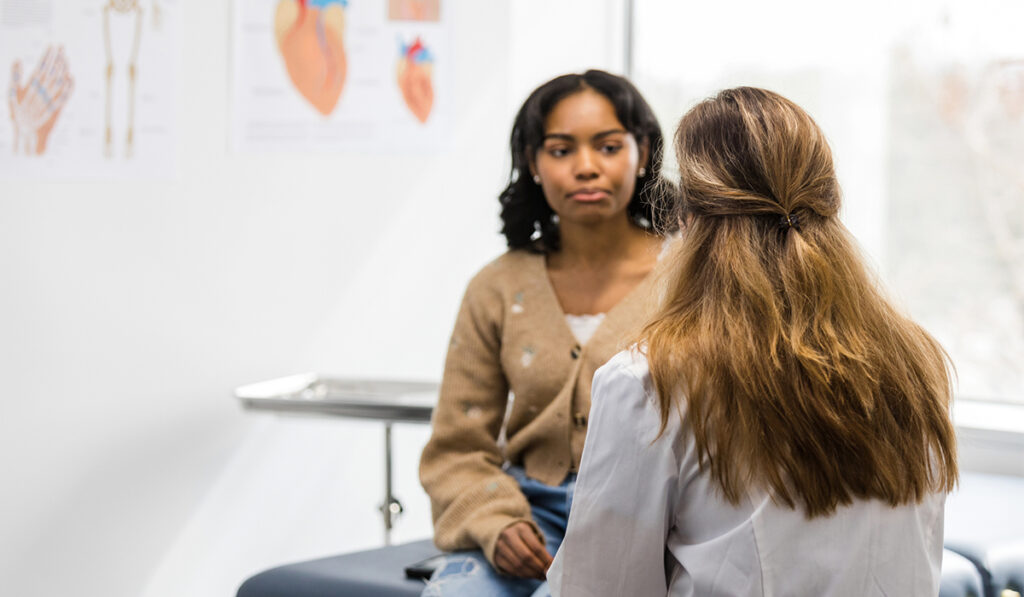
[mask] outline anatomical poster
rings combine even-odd
[[[177,136],[176,132],[177,58],[179,54],[179,0],[0,0],[0,81],[7,104],[0,113],[0,178],[11,180],[52,180],[173,178],[176,174]]]
[[[234,30],[232,117],[232,148],[241,152],[430,151],[445,148],[450,133],[452,102],[450,35],[447,0],[235,0],[233,7]]]

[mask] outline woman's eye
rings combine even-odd
[[[601,147],[601,151],[608,154],[613,154],[618,152],[622,147],[621,145],[617,144],[606,144]]]
[[[548,149],[549,156],[558,157],[563,157],[569,154],[569,149],[564,147],[554,147]]]

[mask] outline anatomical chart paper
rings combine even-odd
[[[176,176],[177,139],[176,86],[179,44],[179,0],[0,0],[0,80],[6,105],[0,114],[0,178],[9,180],[166,179]]]
[[[450,133],[452,102],[450,35],[445,0],[236,0],[233,5],[234,32],[232,106],[232,148],[239,152],[430,151],[444,148]]]

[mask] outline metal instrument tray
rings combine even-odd
[[[245,409],[298,414],[312,414],[397,422],[429,423],[437,398],[438,386],[436,382],[324,377],[316,373],[304,373],[241,386],[235,389],[235,395]]]

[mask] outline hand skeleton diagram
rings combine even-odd
[[[74,87],[74,83],[69,71],[67,60],[63,49],[51,46],[47,50],[39,64],[26,83],[22,85],[22,67],[20,61],[13,62],[8,102],[10,111],[10,116],[14,126],[14,152],[29,155],[42,155],[46,150],[48,138],[56,122]]]

